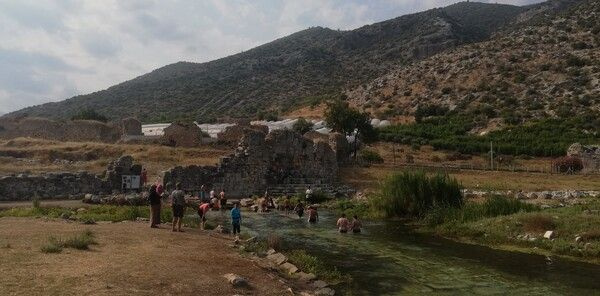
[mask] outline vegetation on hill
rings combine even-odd
[[[413,116],[418,120],[425,115],[441,115],[450,110],[474,118],[473,130],[491,130],[545,118],[569,118],[587,113],[597,113],[600,109],[600,27],[596,16],[600,13],[600,2],[585,0],[581,1],[552,1],[548,4],[575,4],[566,10],[550,10],[495,35],[492,39],[484,42],[468,45],[439,54],[407,67],[399,67],[394,71],[347,93],[353,103],[380,118],[391,118]]]
[[[134,79],[95,93],[79,96],[60,102],[31,107],[15,112],[8,116],[25,115],[67,119],[84,109],[92,107],[99,113],[108,115],[113,119],[135,116],[146,122],[161,122],[182,119],[205,122],[228,117],[255,117],[259,113],[280,111],[284,112],[294,106],[312,104],[318,98],[337,96],[342,89],[356,87],[388,72],[396,66],[430,56],[443,50],[467,43],[484,40],[501,26],[514,19],[526,9],[517,6],[463,2],[447,7],[404,16],[349,31],[338,31],[317,27],[308,29],[241,53],[207,63],[180,62],[166,66]]]
[[[492,131],[484,135],[475,135],[470,132],[478,123],[476,118],[457,114],[429,117],[413,124],[391,126],[379,130],[379,139],[398,143],[418,145],[431,145],[437,149],[454,150],[463,153],[484,153],[490,151],[490,142],[493,143],[495,153],[511,155],[554,156],[564,155],[569,145],[575,142],[587,144],[600,142],[600,119],[594,114],[590,113],[565,119],[557,118],[548,118],[532,121],[527,124],[511,126],[500,130]]]

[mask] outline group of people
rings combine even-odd
[[[210,210],[215,209],[226,210],[227,199],[223,190],[219,193],[219,198],[216,197],[214,189],[209,192],[209,199],[206,195],[206,188],[203,184],[198,197],[200,202],[197,211],[200,218],[200,225],[201,229],[205,229],[205,224],[207,220],[207,214]],[[183,218],[187,204],[185,198],[185,194],[180,183],[177,183],[174,190],[169,194],[173,218],[172,223],[172,232],[184,232],[181,227]],[[159,228],[162,204],[162,199],[164,191],[163,185],[158,183],[150,186],[148,197],[151,209],[150,214],[150,228]],[[236,203],[231,211],[232,225],[234,234],[239,234],[241,226],[241,213],[239,203]]]
[[[227,201],[223,190],[221,190],[218,199],[214,190],[209,191],[207,197],[206,186],[202,185],[198,198],[200,202],[197,211],[200,218],[200,228],[204,230],[207,219],[208,212],[214,209],[226,210]],[[175,190],[171,191],[170,198],[173,218],[172,223],[172,232],[184,232],[181,227],[183,218],[187,204],[185,198],[185,194],[180,183],[176,183]],[[160,223],[161,200],[164,193],[164,187],[158,183],[150,186],[148,197],[151,209],[150,222],[150,227],[157,228]],[[319,215],[316,206],[310,205],[306,208],[303,203],[299,201],[292,209],[290,199],[284,198],[281,209],[286,211],[286,215],[293,211],[301,220],[306,213],[309,224],[319,222]],[[362,228],[362,223],[355,214],[350,222],[343,213],[336,223],[339,233],[346,233],[350,231],[354,233],[360,233]],[[242,216],[239,203],[235,203],[230,213],[232,226],[232,233],[239,236],[241,229]],[[259,200],[259,206],[263,211],[270,206],[274,207],[274,201],[268,196],[268,192],[265,192],[265,197]],[[309,188],[306,193],[307,200],[310,200],[313,191]]]

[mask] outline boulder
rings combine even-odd
[[[237,287],[241,287],[246,286],[248,285],[248,281],[244,278],[236,274],[230,273],[224,275],[223,276],[232,286]]]
[[[335,291],[333,289],[329,288],[323,288],[315,291],[315,295],[318,296],[331,296],[335,295]]]
[[[274,253],[272,254],[267,256],[267,259],[278,265],[280,265],[284,263],[288,260],[286,256],[280,253]]]
[[[254,200],[250,198],[244,198],[240,200],[240,205],[243,207],[248,207],[254,204]]]
[[[546,231],[543,237],[547,239],[551,239],[554,238],[555,234],[554,235],[554,231]]]
[[[316,279],[316,276],[313,274],[312,273],[298,272],[297,275],[299,280],[306,282],[308,282],[312,281]]]
[[[327,283],[321,280],[316,280],[318,281],[313,282],[312,286],[315,288],[320,289],[327,287],[328,285]]]
[[[293,274],[297,272],[298,272],[298,268],[294,265],[288,262],[281,264],[280,268],[289,274]]]

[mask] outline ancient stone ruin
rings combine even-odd
[[[121,137],[121,128],[118,126],[97,121],[86,120],[64,121],[57,121],[41,118],[28,117],[24,118],[0,118],[0,138],[9,139],[20,137],[28,137],[64,141],[88,141],[114,143]]]
[[[583,166],[583,171],[588,172],[600,172],[600,145],[582,145],[578,143],[573,143],[567,150],[567,156],[576,157],[582,160]]]
[[[38,175],[23,174],[0,177],[0,201],[19,200],[30,200],[35,198],[44,199],[81,198],[86,194],[102,195],[122,191],[122,175],[139,175],[142,169],[141,165],[133,164],[133,158],[130,156],[123,156],[109,164],[107,171],[102,175],[98,176],[87,172],[71,173],[49,173]]]
[[[291,130],[277,130],[266,135],[261,132],[255,131],[247,132],[243,137],[234,153],[227,157],[223,157],[218,166],[199,166],[177,167],[165,173],[164,182],[169,190],[177,183],[181,183],[185,190],[193,192],[198,191],[203,184],[219,190],[223,189],[230,197],[246,197],[253,194],[263,194],[266,190],[275,191],[279,194],[287,194],[296,193],[305,189],[309,185],[331,189],[331,185],[337,182],[338,167],[337,156],[328,144],[322,141],[315,142]]]
[[[139,136],[143,135],[142,130],[142,125],[140,121],[134,118],[127,118],[122,120],[122,128],[123,126],[122,134],[126,136]]]
[[[262,125],[238,124],[236,125],[227,127],[225,130],[217,134],[218,141],[223,143],[230,144],[237,144],[241,140],[244,135],[253,131],[263,132],[265,135],[269,133],[269,127]]]
[[[164,129],[163,141],[165,145],[176,147],[194,147],[200,145],[202,142],[202,130],[194,123],[190,123],[176,122]]]

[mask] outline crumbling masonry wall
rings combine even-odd
[[[317,180],[321,183],[333,183],[337,181],[338,167],[336,154],[326,142],[314,142],[291,130],[276,130],[265,136],[264,133],[255,131],[246,133],[242,138],[237,148],[233,154],[222,159],[217,167],[204,166],[177,167],[165,173],[164,183],[170,186],[181,183],[184,189],[190,191],[198,191],[203,184],[214,187],[217,191],[223,189],[230,197],[243,197],[253,194],[262,194],[270,185],[287,183],[292,179],[304,178]]]

